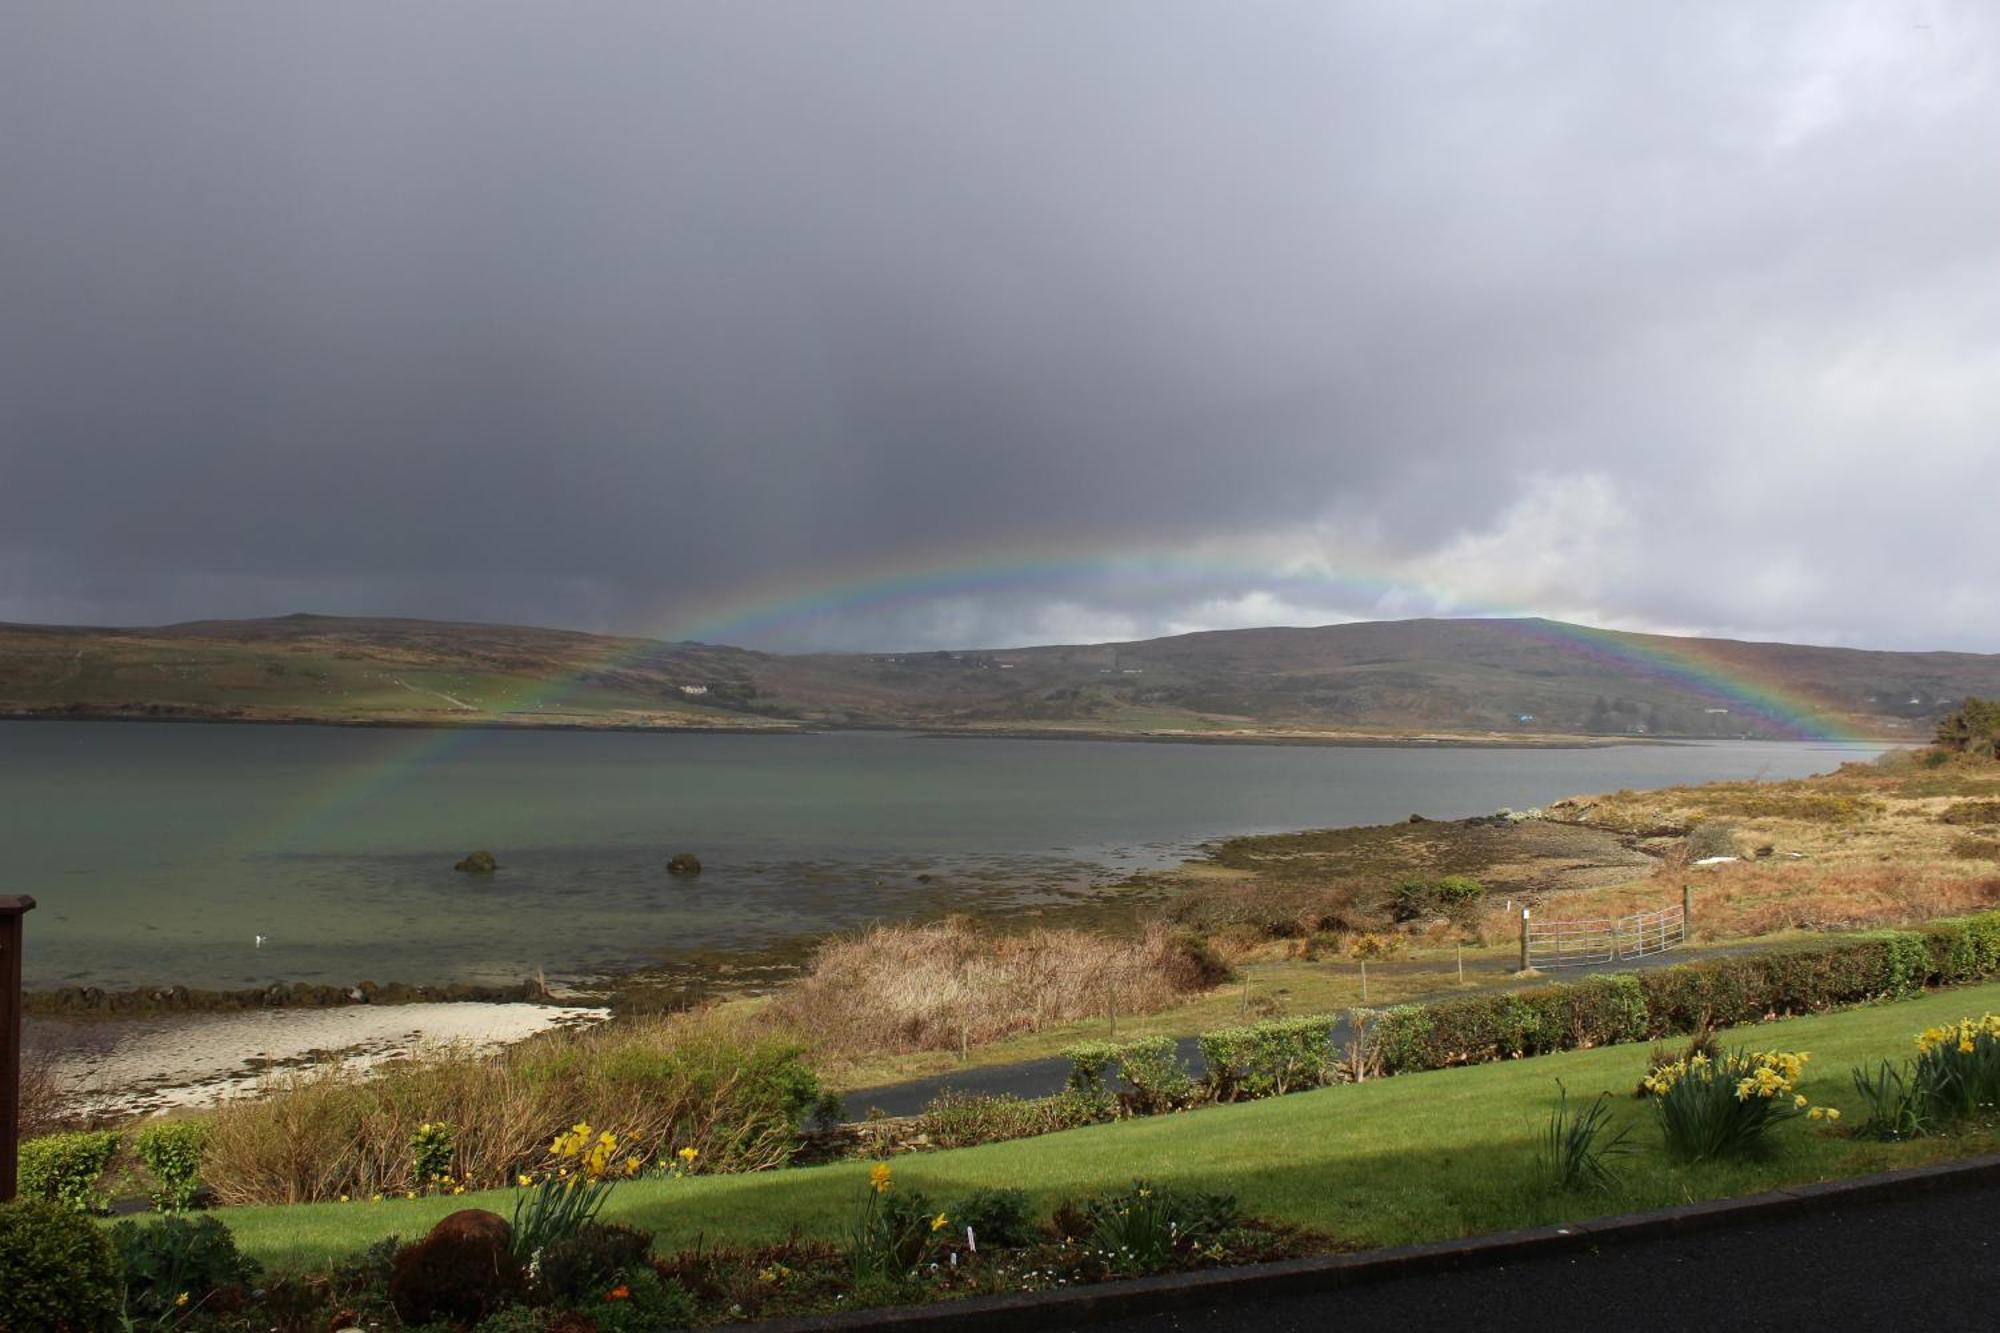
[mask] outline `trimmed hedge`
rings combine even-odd
[[[1199,1039],[1210,1094],[1218,1102],[1275,1095],[1321,1086],[1334,1079],[1338,1063],[1332,1045],[1332,1033],[1339,1019],[1331,1014],[1268,1021],[1210,1032]]]
[[[1593,977],[1526,990],[1396,1007],[1371,1014],[1370,1055],[1382,1073],[1392,1074],[1676,1035],[1708,1025],[1734,1026],[1779,1016],[1823,1011],[1841,1005],[1916,995],[1928,986],[1980,981],[2000,974],[2000,912],[1932,924],[1916,931],[1893,931],[1791,951],[1728,956],[1636,973]]]

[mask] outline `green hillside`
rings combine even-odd
[[[300,615],[267,620],[201,622],[146,629],[0,626],[0,713],[13,716],[141,717],[366,723],[771,728],[866,726],[981,732],[1239,737],[1440,735],[1785,736],[1806,728],[1890,738],[1927,737],[1932,719],[1967,694],[2000,695],[2000,656],[1957,653],[1902,653],[1612,633],[1534,620],[1424,620],[1209,632],[1131,643],[923,653],[790,655],[521,627]]]

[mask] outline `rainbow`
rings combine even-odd
[[[1706,645],[1659,635],[1630,635],[1542,618],[1529,608],[1472,607],[1448,592],[1382,576],[1291,570],[1170,551],[1112,555],[1044,547],[1032,556],[995,554],[982,559],[910,559],[810,581],[790,577],[735,590],[727,601],[678,606],[659,618],[659,635],[610,640],[606,649],[555,680],[527,682],[487,704],[482,721],[546,710],[587,676],[642,661],[666,640],[716,642],[763,637],[776,630],[801,630],[846,614],[951,598],[966,599],[1025,593],[1049,596],[1080,585],[1236,599],[1247,587],[1309,605],[1354,607],[1353,620],[1437,616],[1494,619],[1527,641],[1551,646],[1619,671],[1667,684],[1757,720],[1786,736],[1807,741],[1846,742],[1861,738],[1828,702],[1799,692],[1751,662]],[[441,763],[468,739],[464,728],[413,730],[377,762],[300,801],[292,814],[258,841],[266,849],[288,844],[329,813]]]

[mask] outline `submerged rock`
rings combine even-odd
[[[688,877],[699,876],[702,872],[702,863],[694,854],[684,852],[675,855],[668,861],[666,869],[670,875]]]
[[[480,874],[491,874],[499,869],[497,860],[492,852],[485,850],[474,850],[454,865],[454,869],[460,872]]]

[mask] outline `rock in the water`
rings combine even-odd
[[[702,863],[694,854],[684,852],[674,855],[667,864],[667,870],[671,875],[691,877],[700,875],[702,871]]]
[[[494,873],[498,868],[497,860],[492,852],[485,850],[474,850],[454,865],[454,869],[464,873],[487,874]]]

